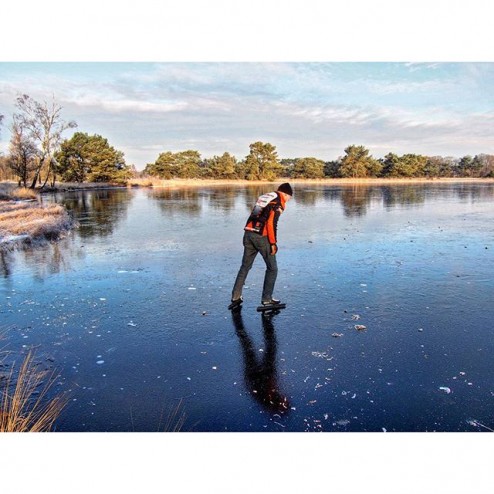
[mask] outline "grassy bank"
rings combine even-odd
[[[76,225],[62,206],[54,204],[45,206],[38,202],[36,193],[30,190],[16,188],[9,184],[0,184],[0,250],[11,250],[18,247],[33,245],[56,239]]]

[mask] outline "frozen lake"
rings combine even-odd
[[[493,360],[494,348],[494,183],[431,183],[375,186],[294,185],[294,197],[279,222],[278,280],[274,294],[287,303],[287,309],[269,319],[257,313],[265,267],[260,256],[255,262],[244,291],[245,306],[238,315],[227,311],[233,283],[241,261],[243,226],[257,195],[273,190],[272,186],[186,188],[181,190],[152,189],[91,191],[45,196],[44,200],[64,203],[78,219],[81,227],[62,242],[35,250],[2,255],[0,269],[0,328],[8,331],[1,345],[14,353],[34,347],[41,365],[57,369],[61,376],[54,391],[70,391],[70,403],[55,425],[57,431],[170,431],[169,413],[184,417],[182,431],[481,431],[493,428],[494,390]]]

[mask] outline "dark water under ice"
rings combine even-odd
[[[15,356],[34,346],[39,364],[61,373],[53,392],[69,391],[70,403],[55,425],[57,431],[168,431],[183,417],[182,431],[480,431],[494,428],[494,325],[494,183],[372,186],[295,185],[294,197],[279,221],[279,274],[275,292],[287,305],[287,309],[269,319],[255,312],[260,299],[264,270],[262,259],[256,260],[244,291],[244,308],[234,315],[226,309],[242,254],[242,228],[256,197],[273,187],[206,187],[202,189],[110,190],[59,194],[43,200],[64,203],[80,222],[80,229],[59,243],[29,251],[3,254],[0,267],[0,327],[8,331],[1,344]]]

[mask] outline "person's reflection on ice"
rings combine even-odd
[[[241,310],[233,310],[232,317],[236,332],[241,343],[244,360],[244,376],[247,387],[251,395],[269,411],[278,413],[287,412],[290,408],[287,397],[283,395],[279,389],[276,366],[276,355],[277,345],[275,333],[271,315],[262,315],[262,321],[265,345],[264,352],[256,351],[254,344],[250,336],[246,332],[241,314]]]

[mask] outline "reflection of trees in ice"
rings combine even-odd
[[[381,187],[382,198],[384,207],[390,208],[397,206],[424,204],[426,197],[426,190],[423,186],[411,185],[400,185],[398,186],[387,186]]]
[[[78,220],[80,225],[78,231],[80,237],[85,238],[96,236],[107,236],[112,234],[118,223],[125,219],[129,206],[135,196],[124,189],[107,189],[105,190],[80,191],[61,194],[56,194],[49,199],[61,204],[65,206],[70,213]]]
[[[84,257],[84,250],[74,247],[74,237],[69,237],[59,241],[48,243],[44,245],[33,248],[28,248],[15,252],[0,252],[0,277],[9,278],[14,272],[16,264],[22,262],[27,266],[32,273],[35,280],[41,281],[51,275],[71,271],[72,267],[71,262],[73,258],[79,259]]]
[[[201,188],[190,187],[192,188],[170,189],[158,189],[146,191],[149,198],[155,200],[162,213],[168,216],[172,216],[176,214],[184,214],[188,216],[198,216],[202,210],[201,199]]]
[[[494,196],[494,187],[493,183],[475,184],[462,183],[420,184],[407,183],[373,185],[369,184],[343,184],[333,185],[329,183],[324,185],[304,184],[294,184],[294,203],[304,207],[314,207],[327,203],[340,203],[346,217],[364,216],[368,212],[370,204],[376,204],[385,208],[391,208],[399,206],[426,205],[428,200],[435,200],[439,196],[447,198],[466,200],[491,200]],[[210,188],[161,189],[149,191],[148,196],[157,200],[160,208],[166,215],[183,214],[198,215],[208,209],[228,213],[240,205],[248,214],[260,195],[276,190],[278,183],[254,184],[253,185]]]
[[[203,198],[207,203],[208,207],[222,212],[229,213],[235,209],[236,199],[238,195],[238,187],[221,187],[219,188],[214,188],[203,190]]]
[[[492,201],[494,198],[494,184],[489,182],[490,183],[461,183],[455,184],[454,189],[454,195],[464,201],[478,200],[487,201]]]
[[[235,209],[239,197],[243,196],[246,189],[235,186],[225,187],[196,187],[177,189],[159,189],[147,191],[148,197],[156,201],[160,209],[165,215],[170,216],[181,214],[197,216],[205,211],[209,209],[219,212],[228,214]]]
[[[12,274],[13,270],[14,259],[15,253],[8,251],[0,251],[0,275],[4,278],[8,278]]]
[[[427,206],[428,201],[434,201],[438,198],[464,201],[491,201],[494,197],[494,184],[489,182],[483,183],[459,183],[390,184],[378,185],[359,184],[330,186],[332,185],[310,186],[305,187],[301,185],[295,188],[294,202],[303,206],[317,206],[322,203],[329,203],[340,202],[343,208],[344,214],[349,217],[364,216],[368,211],[370,204],[377,204],[387,209],[399,206]]]
[[[345,215],[349,217],[360,216],[365,215],[372,198],[375,194],[376,190],[368,187],[351,186],[353,187],[346,187],[342,189],[340,199]]]

